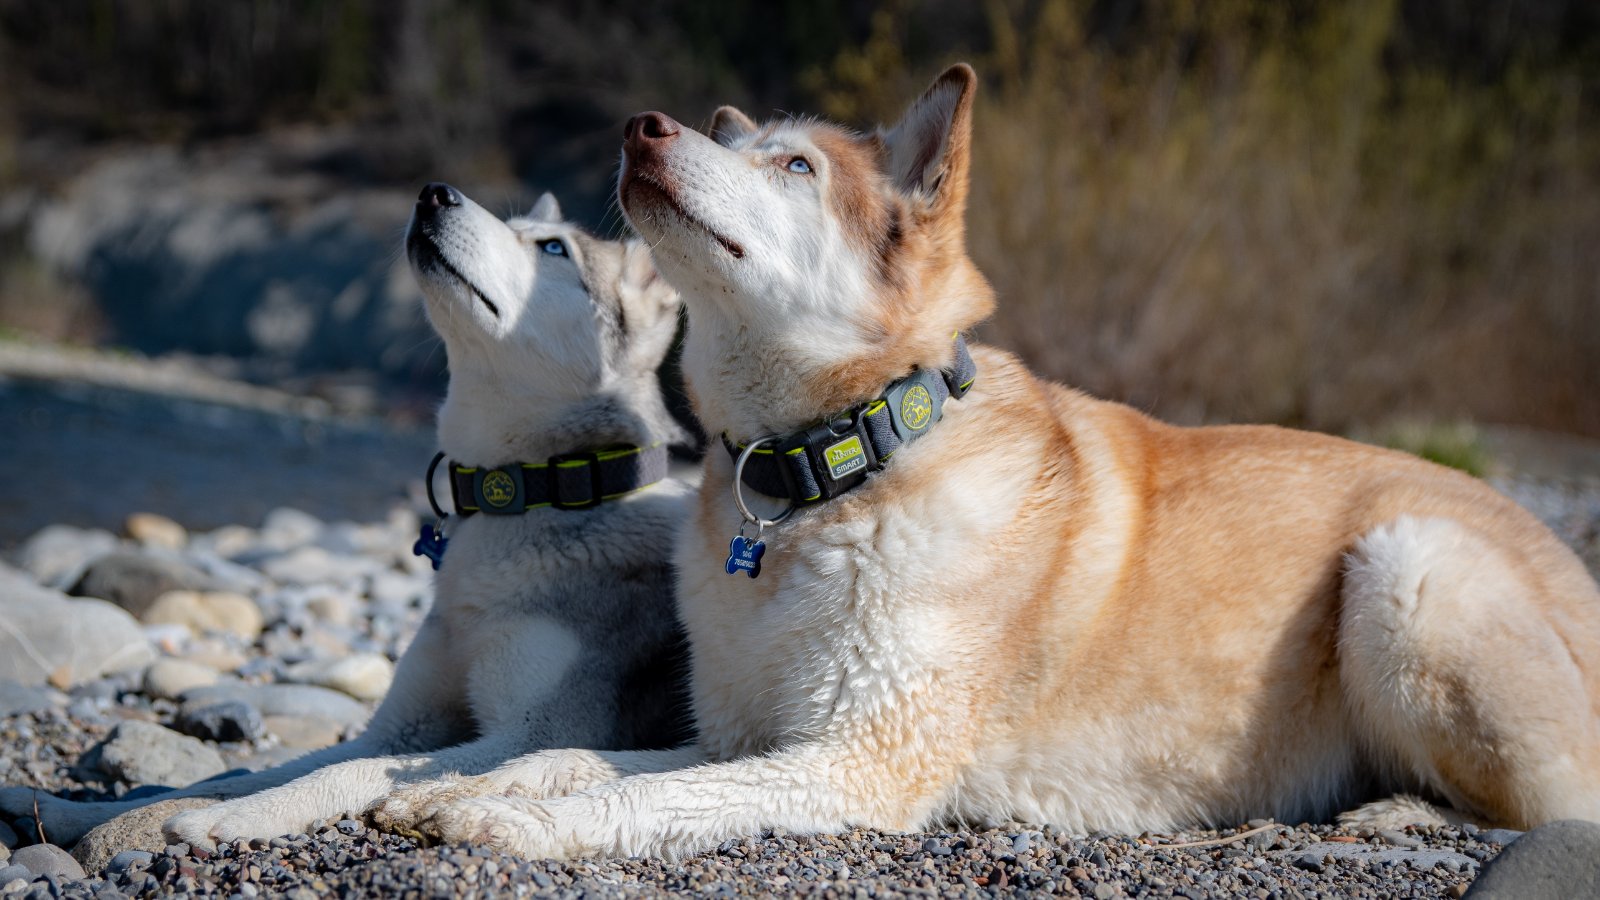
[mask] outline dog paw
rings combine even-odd
[[[1398,794],[1392,797],[1372,802],[1338,816],[1338,823],[1346,828],[1381,830],[1399,830],[1409,825],[1458,826],[1470,820],[1455,810],[1441,808],[1413,795]]]
[[[444,778],[417,783],[397,789],[371,809],[370,814],[375,824],[383,830],[414,837],[419,835],[437,837],[431,827],[431,819],[442,808],[458,800],[494,793],[494,786],[483,776],[449,776]]]
[[[280,836],[295,831],[294,825],[287,825],[274,817],[261,815],[231,803],[221,803],[210,807],[180,812],[167,819],[162,826],[163,834],[169,843],[181,842],[210,849],[218,843]]]
[[[479,845],[505,853],[526,858],[547,858],[564,856],[555,845],[548,818],[530,814],[509,798],[485,797],[458,800],[440,807],[432,816],[429,824],[442,843]]]

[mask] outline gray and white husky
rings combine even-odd
[[[656,372],[673,339],[680,305],[677,293],[658,277],[644,244],[597,239],[562,219],[556,200],[546,193],[527,216],[503,222],[446,184],[429,184],[420,196],[406,237],[407,252],[423,289],[428,317],[445,342],[451,371],[448,393],[437,422],[459,516],[452,517],[432,608],[398,667],[393,685],[362,736],[269,770],[205,783],[138,802],[75,803],[39,794],[39,814],[51,839],[69,843],[96,825],[144,803],[186,796],[234,798],[176,814],[162,826],[168,838],[200,845],[303,831],[316,819],[363,811],[402,784],[454,774],[473,775],[540,748],[669,748],[690,737],[682,639],[676,620],[670,560],[675,527],[684,517],[692,487],[666,474],[666,445],[684,437],[664,404]],[[36,792],[13,787],[0,792],[0,811],[31,816]]]

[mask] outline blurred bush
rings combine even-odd
[[[702,124],[715,104],[734,101],[756,113],[810,109],[863,126],[890,118],[947,62],[968,57],[984,77],[969,228],[972,248],[1003,300],[984,337],[1017,349],[1044,373],[1181,420],[1264,420],[1336,430],[1391,417],[1472,418],[1600,434],[1600,53],[1600,7],[1581,0],[1346,0],[1084,0],[691,3],[303,0],[0,3],[0,153],[0,179],[46,186],[73,173],[85,148],[154,141],[189,145],[294,126],[351,128],[347,150],[317,156],[318,172],[379,188],[442,177],[468,184],[514,181],[561,188],[568,206],[599,220],[608,205],[621,120],[652,106]]]
[[[1600,433],[1600,142],[1595,15],[1564,4],[1399,4],[1391,0],[1309,3],[1194,2],[1098,4],[988,0],[987,38],[975,54],[992,90],[980,102],[969,242],[1003,299],[987,337],[1015,348],[1048,375],[1185,420],[1262,420],[1339,430],[1364,420],[1414,414],[1476,417]],[[927,71],[907,73],[904,12],[881,14],[865,46],[840,56],[822,93],[824,109],[856,119],[891,116]]]

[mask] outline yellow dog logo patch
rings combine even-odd
[[[900,410],[902,421],[914,431],[920,431],[929,423],[933,410],[933,403],[929,391],[923,386],[919,384],[911,387],[902,397]]]
[[[484,476],[482,484],[482,491],[485,502],[496,508],[502,508],[512,502],[516,494],[515,485],[510,475],[501,470],[493,470]]]

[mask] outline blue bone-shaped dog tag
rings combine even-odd
[[[761,568],[761,559],[765,551],[765,543],[760,540],[752,540],[742,535],[734,536],[730,544],[730,554],[726,562],[725,569],[728,574],[733,575],[743,571],[752,579],[759,576]]]
[[[419,540],[414,543],[413,550],[414,555],[426,557],[430,560],[433,570],[439,570],[448,542],[439,528],[432,524],[423,523]]]

